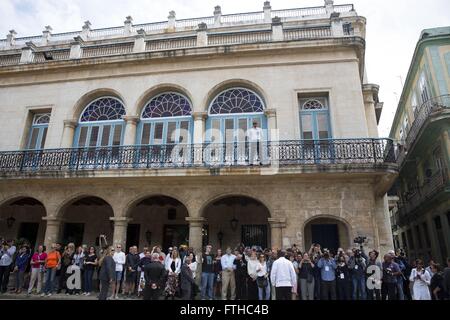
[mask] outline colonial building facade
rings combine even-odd
[[[217,247],[235,246],[239,243],[279,248],[296,245],[306,249],[315,241],[331,249],[350,246],[356,236],[367,236],[369,246],[385,251],[393,247],[386,193],[398,173],[392,141],[378,137],[377,126],[382,106],[378,99],[378,86],[367,82],[365,75],[365,18],[358,15],[352,5],[335,5],[328,0],[323,7],[273,10],[267,0],[261,12],[224,15],[217,6],[212,17],[180,20],[171,11],[168,21],[136,25],[129,16],[122,27],[94,30],[87,21],[81,31],[57,35],[47,26],[41,36],[18,38],[14,30],[0,44],[0,150],[0,236],[28,239],[33,243],[69,242],[95,244],[100,234],[105,234],[110,242],[143,246],[161,244],[164,248],[187,243],[198,251],[207,241]],[[259,142],[249,133],[255,122],[260,136]]]
[[[450,26],[423,30],[417,45],[391,131],[390,137],[400,142],[399,157],[400,174],[392,193],[400,201],[392,208],[393,229],[396,245],[405,249],[411,258],[431,259],[443,263],[450,254],[450,176],[449,169],[450,163]]]

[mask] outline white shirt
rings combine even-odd
[[[292,262],[283,257],[282,257],[273,262],[270,278],[273,286],[278,287],[292,287],[297,288],[297,277]]]
[[[260,277],[265,276],[267,273],[267,265],[265,261],[262,265],[260,262],[259,262],[257,266],[257,270],[260,270],[258,271],[257,272],[257,276]]]
[[[181,272],[181,260],[180,258],[176,258],[175,261],[175,273],[178,274]],[[167,271],[172,272],[171,265],[174,260],[169,256],[168,257],[165,263],[165,267]]]
[[[115,261],[116,265],[116,272],[120,272],[123,271],[123,267],[126,261],[126,257],[124,252],[120,251],[121,252],[115,252],[113,256],[113,260]]]
[[[410,278],[409,280],[414,283],[413,286],[413,299],[416,300],[431,300],[431,297],[429,287],[431,279],[430,275],[427,271],[422,269],[422,271],[420,275],[420,279],[417,279],[418,272],[416,268],[414,268],[411,272]]]
[[[258,128],[251,127],[253,128],[251,128],[247,130],[247,135],[249,142],[254,142],[261,141],[263,136],[263,132],[262,129],[257,127]]]
[[[195,279],[197,267],[197,262],[192,262],[189,264],[189,268],[191,269],[194,280]]]
[[[249,276],[254,279],[257,277],[257,271],[256,271],[259,264],[259,262],[256,258],[255,260],[249,259],[247,262],[247,267]]]

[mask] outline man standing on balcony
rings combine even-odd
[[[262,145],[261,145],[263,137],[263,133],[262,129],[258,127],[258,123],[257,121],[253,121],[253,127],[248,130],[247,133],[247,137],[249,144],[249,164],[252,165],[257,164],[262,165]]]

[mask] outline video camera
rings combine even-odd
[[[362,245],[367,239],[367,237],[358,236],[358,238],[357,236],[354,240],[354,244],[355,243]]]

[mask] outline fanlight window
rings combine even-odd
[[[215,98],[211,105],[209,113],[212,115],[219,114],[229,114],[252,113],[260,113],[264,111],[264,105],[261,99],[257,94],[252,91],[248,89],[242,88],[232,88],[221,93]]]
[[[115,98],[111,97],[103,97],[92,102],[84,111],[80,118],[80,122],[108,121],[118,120],[122,120],[122,116],[126,115],[125,109],[123,103],[119,100]]]
[[[326,107],[318,100],[314,99],[310,99],[310,100],[305,101],[302,106],[302,110],[319,110],[326,109]]]
[[[174,92],[170,92],[161,94],[151,99],[150,101],[145,107],[142,114],[143,119],[174,117],[183,116],[190,116],[192,111],[191,105],[188,99],[182,95]]]
[[[33,125],[37,125],[48,124],[50,121],[50,114],[48,113],[44,114],[36,114],[34,117],[33,121]]]

